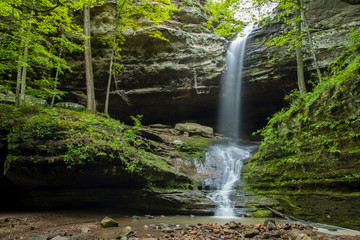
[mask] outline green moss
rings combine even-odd
[[[182,159],[194,161],[192,160],[203,161],[204,161],[205,154],[209,148],[209,144],[210,145],[212,141],[208,140],[204,140],[204,139],[199,137],[199,138],[194,137],[189,140],[182,142],[184,143],[178,144],[174,144],[173,147],[175,148]]]
[[[262,218],[272,217],[274,216],[272,212],[269,210],[257,210],[254,214],[253,212],[253,217]]]

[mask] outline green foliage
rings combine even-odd
[[[15,1],[5,0],[0,2],[0,27],[2,34],[2,38],[0,48],[0,57],[2,60],[0,63],[0,82],[14,89],[16,83],[18,70],[26,67],[28,74],[24,74],[27,80],[26,87],[30,94],[44,98],[48,98],[55,95],[59,97],[65,93],[54,88],[58,84],[52,75],[52,70],[56,70],[61,74],[70,70],[65,59],[61,57],[59,53],[63,50],[71,52],[82,49],[80,45],[75,44],[71,36],[78,38],[83,38],[82,30],[80,26],[74,23],[74,12],[82,10],[84,5],[91,5],[97,1],[93,0],[79,0],[69,1],[65,0],[53,1],[47,0],[37,1],[33,0],[29,1]],[[24,49],[28,49],[27,54]]]
[[[245,178],[250,182],[255,182],[268,180],[275,185],[288,184],[293,180],[298,184],[302,181],[318,180],[325,181],[340,181],[347,176],[354,176],[359,170],[356,163],[352,163],[350,159],[357,159],[360,154],[358,143],[360,139],[360,88],[360,80],[359,76],[360,70],[360,55],[358,38],[359,30],[353,30],[351,35],[349,48],[351,53],[341,59],[341,63],[333,66],[333,74],[317,85],[313,91],[301,96],[296,90],[286,98],[291,101],[290,105],[272,116],[269,120],[267,126],[256,133],[263,135],[263,139],[259,151],[246,165],[247,173]],[[349,62],[345,66],[343,62]]]
[[[135,123],[133,127],[127,126],[115,120],[98,116],[84,112],[80,112],[59,108],[51,108],[35,106],[22,106],[18,108],[4,104],[0,104],[1,117],[0,120],[0,132],[8,131],[5,135],[10,145],[25,144],[24,146],[30,146],[31,151],[41,155],[44,150],[47,155],[51,155],[60,156],[69,168],[75,166],[94,162],[101,163],[101,161],[120,161],[123,168],[132,173],[140,173],[144,165],[156,169],[166,169],[172,171],[160,158],[148,152],[148,146],[146,141],[136,134],[136,130],[141,127],[140,117],[132,117]],[[9,112],[4,118],[4,112]],[[57,146],[63,146],[59,149]],[[17,154],[22,155],[19,151]]]
[[[121,47],[125,42],[124,32],[130,29],[137,30],[141,28],[145,28],[151,37],[158,38],[163,40],[168,41],[162,34],[160,31],[154,30],[148,27],[157,25],[164,21],[168,20],[171,16],[174,11],[177,11],[176,7],[168,0],[162,0],[155,2],[148,0],[135,1],[133,0],[117,0],[116,3],[115,19],[114,24],[114,30],[112,34],[108,36],[103,36],[99,39],[104,44],[113,47],[115,51],[118,58],[121,58],[121,53],[122,49]]]
[[[206,26],[214,31],[218,35],[229,38],[233,38],[237,32],[240,32],[244,23],[241,19],[236,18],[236,14],[237,10],[236,5],[236,1],[230,0],[218,1],[210,0],[205,6],[205,10],[212,16],[208,20]]]
[[[183,159],[194,161],[194,160],[199,161],[204,161],[205,157],[205,153],[207,152],[209,146],[209,142],[201,139],[198,139],[194,140],[189,140],[184,142],[180,144],[173,144],[173,147],[178,150],[178,152],[182,158]]]

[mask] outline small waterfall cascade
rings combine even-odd
[[[207,195],[216,205],[215,217],[231,218],[246,214],[240,209],[235,208],[235,203],[231,200],[235,193],[239,198],[239,193],[233,188],[237,185],[241,185],[241,171],[244,159],[250,157],[254,147],[252,146],[241,146],[233,142],[228,142],[212,146],[205,156],[205,163],[200,171],[208,173],[209,178],[204,181],[205,188],[209,188],[213,191]],[[238,139],[240,134],[241,88],[243,61],[245,49],[246,41],[253,28],[253,23],[245,28],[243,36],[238,36],[229,46],[227,54],[227,69],[222,81],[219,111],[218,126],[218,131],[223,134],[234,139]]]

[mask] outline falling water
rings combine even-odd
[[[221,90],[218,124],[219,132],[225,135],[236,139],[239,137],[240,127],[241,95],[242,79],[242,74],[244,55],[245,51],[246,41],[253,28],[253,24],[250,24],[244,29],[243,34],[238,36],[235,40],[231,42],[227,52],[227,58],[226,60],[227,68],[226,72],[222,81]]]
[[[242,160],[249,157],[254,147],[248,146],[241,146],[232,142],[212,146],[210,150],[206,155],[205,160],[205,166],[207,172],[211,173],[209,178],[205,180],[205,185],[214,190],[208,196],[216,205],[216,209],[215,216],[228,218],[235,217],[242,212],[235,212],[235,204],[231,199],[235,192],[234,186],[241,183],[241,178]],[[221,133],[236,140],[239,138],[240,126],[241,86],[242,76],[243,60],[245,49],[246,40],[254,25],[250,25],[244,29],[244,36],[238,36],[229,46],[227,54],[227,69],[222,82],[218,128]]]

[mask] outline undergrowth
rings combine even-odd
[[[127,126],[116,120],[84,112],[80,112],[59,108],[55,108],[35,106],[23,106],[19,108],[5,104],[0,104],[0,130],[2,133],[2,141],[6,140],[12,147],[13,154],[22,155],[21,151],[26,151],[16,148],[20,144],[32,145],[29,149],[39,156],[46,148],[46,155],[60,156],[68,167],[95,161],[114,160],[120,161],[128,172],[140,172],[143,166],[171,170],[160,158],[150,152],[147,141],[135,133],[137,129],[141,127],[141,116],[132,117],[135,126]],[[58,149],[57,145],[66,146],[62,149]]]
[[[312,91],[304,95],[299,95],[298,91],[294,91],[287,97],[291,101],[290,105],[272,116],[269,120],[267,126],[256,133],[262,136],[263,140],[258,152],[253,158],[249,160],[245,169],[246,173],[244,178],[250,183],[266,180],[278,182],[276,184],[280,185],[286,182],[303,181],[307,179],[319,179],[323,180],[342,179],[354,180],[358,175],[356,171],[360,169],[360,164],[353,159],[359,159],[360,153],[359,143],[360,137],[360,43],[360,30],[353,30],[350,36],[350,43],[348,49],[338,59],[337,63],[330,69],[331,75],[325,77],[324,81],[317,84]]]

